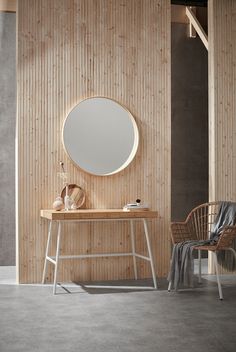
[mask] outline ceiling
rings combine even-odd
[[[194,6],[202,6],[206,7],[207,5],[208,0],[171,0],[171,3],[177,5]]]

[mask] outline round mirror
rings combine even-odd
[[[65,120],[62,135],[64,147],[68,155],[77,166],[89,173],[102,176],[114,174],[122,170],[131,162],[135,155],[138,147],[138,141],[139,139],[137,126],[133,117],[128,110],[111,99],[99,97],[95,97],[84,100],[74,107]]]

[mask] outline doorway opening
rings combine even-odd
[[[171,181],[171,221],[184,221],[186,217],[193,208],[203,203],[208,202],[208,53],[200,38],[196,34],[196,38],[190,38],[188,34],[189,26],[189,21],[186,15],[186,6],[176,5],[172,5],[171,51],[171,104],[172,128],[171,141],[172,145],[171,154],[171,166],[172,170]],[[196,15],[207,33],[207,7],[196,7]]]

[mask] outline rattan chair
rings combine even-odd
[[[212,202],[203,204],[193,209],[187,217],[187,219],[183,222],[175,222],[171,223],[171,236],[173,244],[183,242],[189,240],[205,240],[209,239],[210,233],[216,217],[218,213],[220,205],[220,202]],[[218,286],[220,300],[224,299],[223,298],[222,289],[220,280],[219,275],[217,257],[217,252],[223,250],[227,250],[231,251],[234,255],[236,261],[236,252],[232,246],[234,238],[236,240],[236,226],[227,226],[222,232],[218,241],[216,245],[197,246],[193,248],[198,250],[199,268],[199,283],[201,283],[201,251],[212,251],[213,257]],[[168,287],[168,291],[172,290],[171,289],[171,281]]]

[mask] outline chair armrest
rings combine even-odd
[[[189,230],[189,228],[187,222],[172,222],[170,228],[171,226],[171,235],[172,243],[174,244],[190,240],[196,240],[196,236],[193,235]]]
[[[236,226],[226,226],[222,232],[217,243],[216,250],[224,249],[225,248],[232,247],[233,242],[236,238]]]

